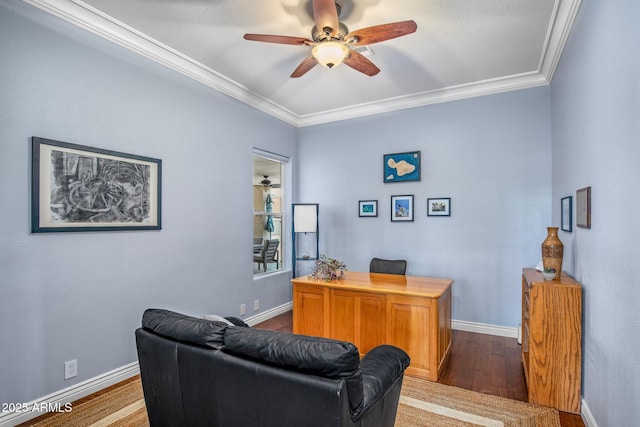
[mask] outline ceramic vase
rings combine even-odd
[[[556,271],[556,278],[559,278],[562,270],[563,252],[563,243],[558,237],[558,227],[547,227],[548,233],[547,237],[542,243],[541,247],[542,251],[542,259],[544,268],[554,268]]]

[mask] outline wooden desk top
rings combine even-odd
[[[292,279],[292,282],[296,284],[307,284],[339,289],[379,293],[438,298],[450,289],[453,280],[444,278],[437,278],[374,273],[345,271],[344,279],[331,281],[324,281],[305,276]]]

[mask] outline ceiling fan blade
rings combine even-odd
[[[313,42],[308,39],[300,37],[283,36],[275,35],[253,34],[245,34],[243,39],[254,41],[274,43],[282,44],[297,45],[302,45],[300,46],[308,45]]]
[[[354,31],[347,35],[347,40],[353,37],[357,39],[354,45],[367,45],[380,42],[409,34],[415,32],[417,28],[417,24],[412,20],[378,25],[361,29]]]
[[[318,62],[313,55],[309,55],[293,72],[290,77],[295,78],[301,77],[303,75],[313,68]]]
[[[355,50],[350,50],[350,56],[344,59],[344,63],[352,68],[365,74],[369,76],[373,76],[379,73],[380,69],[368,59],[364,56]]]
[[[339,22],[337,10],[334,0],[313,0],[313,12],[315,24],[318,30],[323,30],[327,27],[331,29],[331,35],[335,35],[339,27]]]

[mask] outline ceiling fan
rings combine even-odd
[[[311,54],[290,74],[292,78],[300,77],[309,71],[318,63],[330,69],[343,62],[352,68],[369,76],[375,75],[381,70],[364,56],[350,47],[367,45],[384,41],[406,35],[416,31],[417,25],[413,20],[377,25],[350,32],[346,25],[339,21],[340,6],[332,0],[313,0],[313,12],[315,24],[311,31],[312,39],[288,36],[253,34],[245,34],[243,39],[255,41],[304,46],[312,46]]]
[[[264,175],[263,174],[264,178],[260,183],[261,184],[263,188],[267,189],[272,188],[279,188],[282,186],[279,184],[272,184],[272,181],[270,180],[268,175]]]

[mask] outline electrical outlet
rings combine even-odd
[[[240,315],[245,315],[246,313],[246,308],[245,304],[241,304],[240,307]]]
[[[73,359],[64,363],[64,379],[66,380],[77,376],[77,359]]]
[[[259,302],[259,300],[254,300],[254,311],[258,311],[260,307]]]

